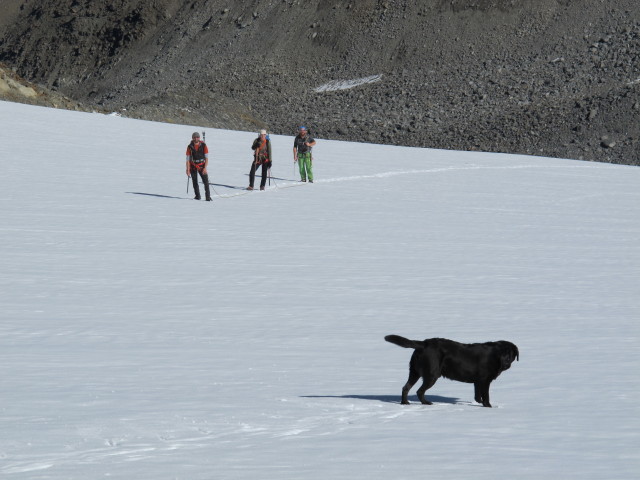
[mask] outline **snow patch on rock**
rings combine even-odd
[[[350,89],[359,86],[366,84],[374,83],[380,81],[382,78],[382,74],[379,74],[370,76],[357,79],[349,80],[334,80],[314,89],[316,93],[326,92]]]

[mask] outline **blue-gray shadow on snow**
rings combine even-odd
[[[246,187],[237,186],[224,184],[209,182],[209,185],[226,188],[233,189],[242,190],[246,190]]]
[[[371,401],[377,401],[387,403],[401,404],[401,396],[397,395],[305,395],[300,398],[334,398],[351,399]],[[445,397],[434,395],[426,395],[427,400],[436,403],[458,404],[460,399],[455,397]],[[416,395],[408,396],[409,402],[421,404]]]
[[[298,182],[298,180],[294,179],[279,177],[271,176],[271,179],[280,181],[293,182]],[[261,175],[257,173],[256,174],[256,178],[261,178]],[[250,176],[249,174],[245,174],[245,176]]]
[[[171,199],[178,199],[185,200],[190,198],[184,197],[180,197],[158,194],[139,192],[126,192],[124,193],[135,195],[148,196],[160,198]]]

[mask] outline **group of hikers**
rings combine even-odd
[[[205,187],[205,201],[211,201],[209,182],[207,170],[209,155],[208,147],[198,132],[194,132],[186,151],[186,175],[191,178],[196,201],[201,199],[198,181],[198,174]],[[260,191],[265,189],[267,177],[273,161],[271,144],[267,131],[263,129],[252,143],[253,159],[249,175],[249,185],[246,190],[254,190],[255,172],[261,167],[261,174]],[[313,183],[312,158],[312,149],[317,143],[311,136],[307,127],[300,126],[293,145],[293,162],[298,163],[301,181]]]

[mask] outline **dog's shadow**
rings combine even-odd
[[[318,398],[351,399],[369,401],[374,401],[387,403],[400,404],[401,402],[401,396],[397,395],[305,395],[300,398]],[[427,400],[436,403],[456,404],[461,403],[459,398],[455,397],[445,397],[434,395],[426,395]],[[412,404],[421,404],[416,395],[407,397]]]

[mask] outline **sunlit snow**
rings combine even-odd
[[[254,134],[145,122],[119,117],[0,103],[0,476],[4,479],[378,479],[636,479],[640,470],[640,326],[640,172],[639,168],[556,159],[384,146],[318,140],[314,153],[315,184],[299,184],[292,160],[292,138],[272,135],[274,155],[273,180],[265,192],[246,192]],[[441,379],[426,393],[434,406],[419,405],[413,390],[409,407],[399,404],[411,352],[383,341],[389,333],[412,338],[447,337],[464,343],[506,339],[520,347],[520,358],[491,385],[492,410],[473,403],[473,386]],[[183,155],[193,130],[206,130],[214,201],[194,201],[188,192]]]

